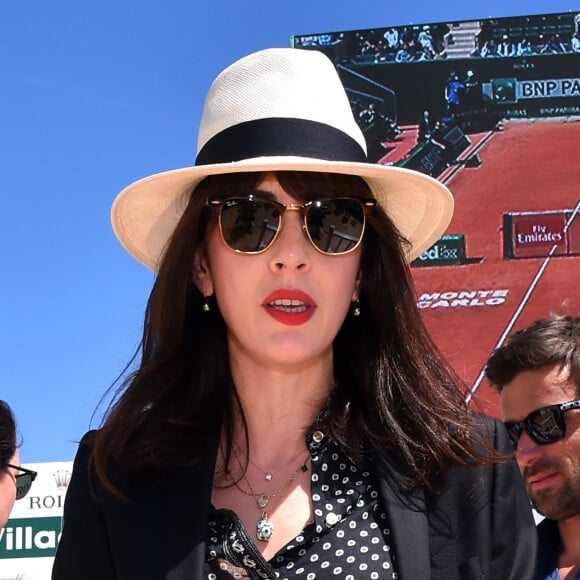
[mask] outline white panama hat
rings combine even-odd
[[[353,116],[345,90],[331,61],[321,52],[288,48],[272,48],[253,53],[235,62],[219,74],[209,89],[200,124],[195,165],[151,175],[132,183],[121,191],[114,201],[111,212],[113,230],[125,249],[139,261],[154,271],[158,269],[167,243],[187,205],[191,192],[206,176],[231,173],[285,170],[355,175],[364,179],[381,206],[411,245],[406,257],[410,261],[427,249],[443,234],[453,214],[453,196],[443,184],[420,172],[368,162],[364,137]]]

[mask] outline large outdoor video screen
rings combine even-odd
[[[466,397],[481,410],[499,416],[496,393],[491,390],[481,374],[489,354],[515,330],[566,306],[572,313],[580,310],[580,152],[580,13],[569,12],[482,20],[379,27],[369,30],[295,35],[290,42],[296,48],[321,50],[333,60],[345,87],[355,116],[366,138],[369,156],[373,162],[410,168],[429,174],[449,186],[456,200],[455,214],[446,234],[412,264],[418,303],[428,327],[444,354],[466,382]]]

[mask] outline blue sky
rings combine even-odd
[[[243,55],[267,47],[288,45],[290,35],[418,23],[564,11],[579,8],[568,1],[490,0],[485,3],[458,1],[385,2],[361,0],[188,1],[182,0],[89,0],[60,2],[0,0],[0,306],[0,397],[11,403],[23,441],[21,452],[23,462],[72,460],[78,440],[89,427],[100,398],[124,366],[139,342],[143,309],[153,280],[152,273],[129,257],[114,238],[109,221],[110,205],[116,194],[131,181],[159,171],[190,165],[194,159],[198,120],[209,83],[220,70]]]

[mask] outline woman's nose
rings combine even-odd
[[[287,269],[297,269],[301,271],[306,271],[310,269],[311,253],[314,249],[306,235],[304,228],[304,223],[301,211],[298,208],[288,207],[284,213],[281,223],[281,229],[270,251],[270,267],[276,272]]]

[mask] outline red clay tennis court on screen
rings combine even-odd
[[[482,163],[476,167],[457,166],[439,177],[452,189],[456,203],[454,216],[447,234],[456,234],[465,246],[463,263],[413,268],[419,303],[427,325],[441,349],[456,370],[466,381],[474,407],[499,417],[498,398],[481,374],[487,357],[507,335],[567,303],[573,312],[580,308],[580,219],[574,213],[580,200],[578,151],[580,140],[580,121],[568,118],[537,121],[532,120],[507,122],[502,131],[470,136],[472,146]]]

